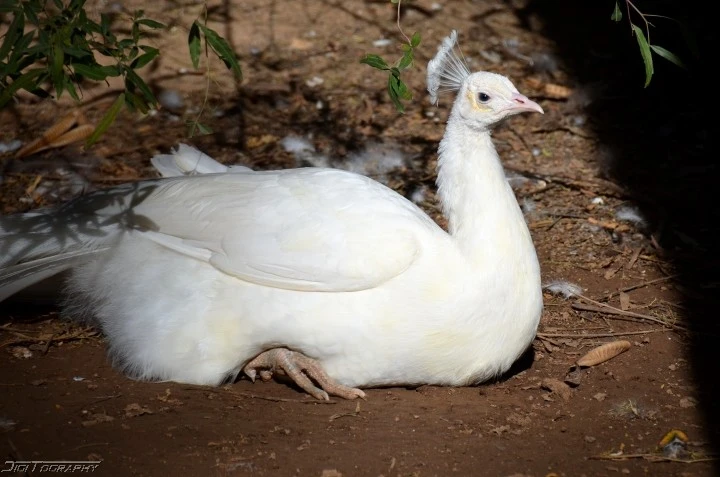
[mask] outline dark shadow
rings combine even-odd
[[[679,276],[675,284],[682,291],[686,322],[693,331],[687,334],[688,350],[708,433],[716,452],[720,449],[718,430],[720,422],[720,387],[715,376],[720,325],[718,313],[720,302],[720,218],[715,195],[718,177],[718,121],[714,117],[718,101],[716,76],[711,72],[717,56],[717,30],[705,5],[695,1],[634,2],[641,11],[682,19],[696,38],[700,56],[694,59],[677,24],[658,18],[653,18],[652,42],[679,54],[691,66],[689,71],[682,70],[655,56],[655,74],[650,85],[644,90],[644,69],[635,38],[631,36],[626,10],[621,24],[610,21],[614,2],[580,2],[565,0],[547,2],[532,0],[521,12],[527,26],[538,25],[541,33],[558,44],[556,54],[572,78],[576,78],[580,88],[591,86],[595,94],[585,111],[599,139],[608,177],[624,188],[629,199],[637,203],[651,223],[650,229]]]

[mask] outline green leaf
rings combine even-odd
[[[42,77],[46,72],[44,69],[35,69],[27,72],[14,80],[12,84],[0,93],[0,109],[13,97],[15,93],[21,89],[31,91],[36,89],[41,81]]]
[[[116,99],[102,118],[95,129],[86,142],[86,146],[90,146],[96,142],[115,120],[119,112],[125,103],[125,93],[121,93]]]
[[[133,109],[137,110],[143,114],[147,114],[149,110],[149,106],[145,100],[141,97],[136,94],[126,90],[126,102],[127,106]]]
[[[368,54],[360,60],[360,62],[368,65],[374,68],[382,70],[388,70],[389,67],[383,58],[377,55],[372,54]]]
[[[137,57],[131,64],[132,69],[139,69],[143,67],[159,55],[159,50],[155,48],[146,46],[140,47],[147,52]]]
[[[408,51],[400,60],[398,64],[398,68],[401,70],[405,69],[412,64],[413,60],[413,56],[412,51]]]
[[[403,81],[398,79],[398,95],[403,99],[407,100],[411,100],[412,98],[412,94],[410,90],[407,86]]]
[[[199,26],[205,36],[206,42],[215,52],[218,56],[233,73],[237,80],[242,80],[242,72],[234,52],[224,38],[219,35],[213,30],[203,25],[199,25]]]
[[[122,67],[119,65],[107,65],[109,66],[104,66],[100,67],[106,76],[115,77],[119,77],[122,73]]]
[[[189,136],[192,137],[196,135],[196,130],[201,135],[206,135],[214,133],[211,128],[197,121],[188,121],[189,131]]]
[[[400,100],[400,96],[398,92],[400,88],[399,85],[400,81],[398,77],[391,74],[388,79],[388,92],[391,99],[396,108],[400,113],[404,113],[405,108]]]
[[[622,20],[623,16],[623,15],[618,3],[616,1],[614,9],[611,15],[611,20],[616,22],[620,22]]]
[[[97,81],[101,81],[105,79],[108,75],[99,65],[88,65],[77,63],[72,64],[72,68],[76,74],[78,74],[88,79]]]
[[[685,65],[679,57],[673,53],[662,47],[655,45],[650,45],[650,47],[655,53],[673,63],[677,66],[682,68],[687,69]]]
[[[22,37],[24,26],[24,15],[21,13],[15,13],[13,20],[9,26],[8,30],[4,36],[2,45],[0,45],[0,60],[5,59],[12,49],[18,38]]]
[[[56,97],[59,98],[64,90],[64,77],[63,73],[64,59],[64,52],[61,44],[58,41],[53,48],[53,60],[50,74],[52,82],[56,92]]]
[[[421,36],[419,32],[415,32],[412,37],[410,43],[410,45],[414,48],[419,46],[421,41]]]
[[[154,29],[159,29],[166,28],[166,25],[157,21],[150,19],[139,19],[141,20],[137,20],[137,23],[148,27]]]
[[[632,28],[635,34],[643,61],[644,61],[646,78],[644,87],[648,87],[654,72],[653,62],[650,47],[641,28],[633,24]]]
[[[131,68],[125,68],[126,82],[126,88],[128,81],[138,88],[145,98],[150,105],[157,105],[157,100],[152,92],[148,86],[141,77],[136,74]]]
[[[65,87],[68,92],[73,99],[79,103],[80,99],[77,93],[75,86],[73,82],[69,77],[65,76],[64,78],[65,82]]]
[[[105,13],[101,13],[100,32],[103,37],[109,37],[110,25],[111,20],[109,15]]]
[[[194,68],[198,70],[201,47],[200,30],[198,26],[197,22],[195,22],[190,29],[188,40],[188,46],[191,59]]]

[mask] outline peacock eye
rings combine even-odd
[[[487,94],[483,92],[479,92],[478,95],[479,101],[482,103],[486,103],[490,100],[490,96]]]

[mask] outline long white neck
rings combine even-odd
[[[458,115],[452,114],[439,148],[438,191],[445,215],[449,221],[449,231],[468,260],[479,266],[485,266],[491,261],[506,258],[510,259],[531,256],[536,261],[534,249],[524,218],[506,178],[500,161],[491,139],[489,131],[476,129],[469,125]]]

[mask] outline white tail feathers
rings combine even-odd
[[[445,38],[439,47],[436,56],[428,63],[427,72],[427,89],[430,95],[431,103],[436,104],[438,100],[438,94],[443,91],[454,91],[459,90],[464,81],[471,73],[463,60],[455,51],[455,46],[457,42],[457,31],[453,30],[449,36]]]
[[[248,172],[252,170],[243,166],[226,166],[216,161],[209,156],[198,150],[190,146],[184,144],[180,144],[177,149],[173,150],[171,154],[163,154],[154,156],[151,161],[156,170],[160,173],[162,177],[172,177],[211,173],[242,172]]]

